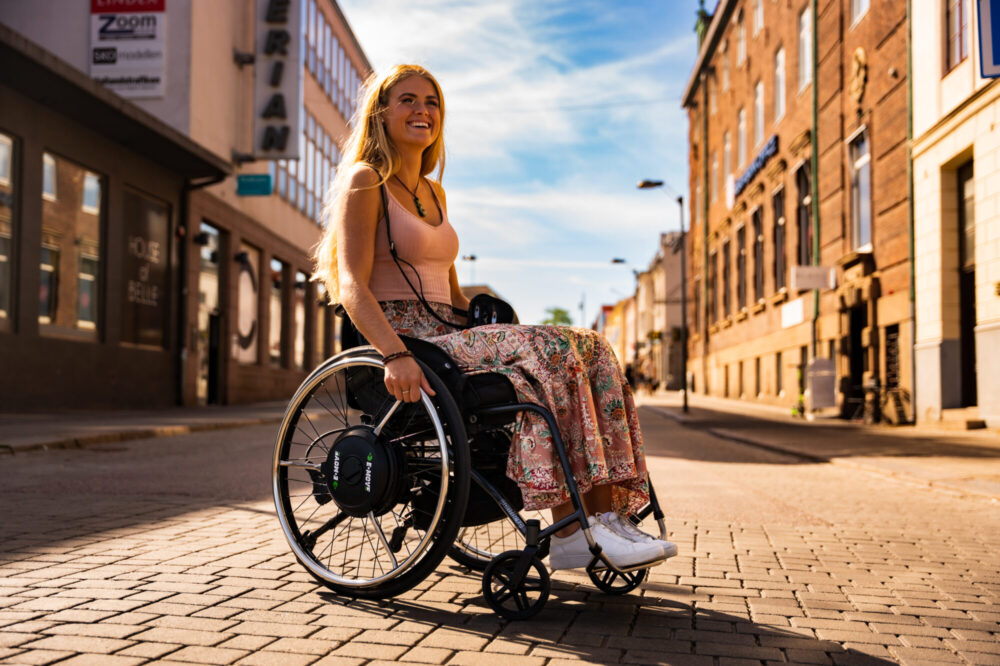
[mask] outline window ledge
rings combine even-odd
[[[719,327],[722,329],[728,328],[733,325],[733,320],[731,315],[719,323]]]
[[[716,324],[712,324],[708,329],[709,334],[712,334],[717,333],[720,329],[720,325],[721,324],[717,323]]]
[[[760,299],[758,302],[751,306],[750,312],[755,315],[763,311],[766,307],[766,303],[764,299]]]
[[[769,301],[773,304],[779,304],[788,300],[788,293],[787,288],[783,287],[776,293],[770,297]]]
[[[736,314],[734,318],[734,322],[742,322],[748,318],[748,310],[744,307]]]

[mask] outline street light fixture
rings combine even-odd
[[[474,254],[462,255],[462,260],[470,262],[470,285],[475,285],[475,263],[478,257]]]
[[[688,398],[688,372],[687,367],[688,363],[687,320],[687,304],[686,300],[687,288],[686,259],[686,232],[684,226],[684,215],[683,196],[678,195],[676,199],[679,206],[680,216],[680,227],[681,237],[680,241],[681,261],[681,325],[681,350],[683,377],[682,382],[682,409],[684,413],[689,413]],[[665,185],[664,181],[643,179],[637,185],[637,189],[652,189],[659,188]]]

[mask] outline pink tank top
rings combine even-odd
[[[442,208],[442,220],[440,225],[433,226],[404,208],[393,196],[388,194],[388,206],[392,236],[402,268],[416,289],[422,288],[423,297],[429,302],[451,304],[449,271],[457,257],[459,249],[458,237]],[[368,287],[378,301],[403,300],[415,300],[416,296],[405,280],[390,253],[384,220],[380,218],[376,231],[374,264]],[[414,267],[419,275],[419,282],[414,272]]]

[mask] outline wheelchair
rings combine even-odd
[[[641,586],[654,562],[631,568],[616,568],[595,542],[554,416],[542,406],[518,402],[512,383],[500,373],[465,374],[444,350],[426,341],[403,337],[436,394],[412,403],[399,402],[384,388],[381,355],[371,346],[356,346],[326,360],[303,381],[288,405],[279,428],[273,460],[273,494],[280,524],[296,559],[319,583],[343,596],[381,599],[398,595],[421,583],[446,557],[481,573],[484,600],[501,617],[513,620],[530,618],[544,608],[552,583],[544,563],[552,535],[575,521],[581,524],[593,557],[586,570],[596,587],[608,594],[624,594]],[[522,516],[523,502],[519,488],[504,473],[517,417],[529,411],[538,414],[550,427],[576,512],[552,525],[538,514]],[[637,524],[651,514],[659,525],[660,538],[667,538],[663,515],[650,485],[650,502],[630,520]]]

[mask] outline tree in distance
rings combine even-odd
[[[572,319],[568,311],[562,308],[553,306],[546,308],[545,312],[548,316],[542,320],[541,324],[546,325],[572,325],[573,323]]]

